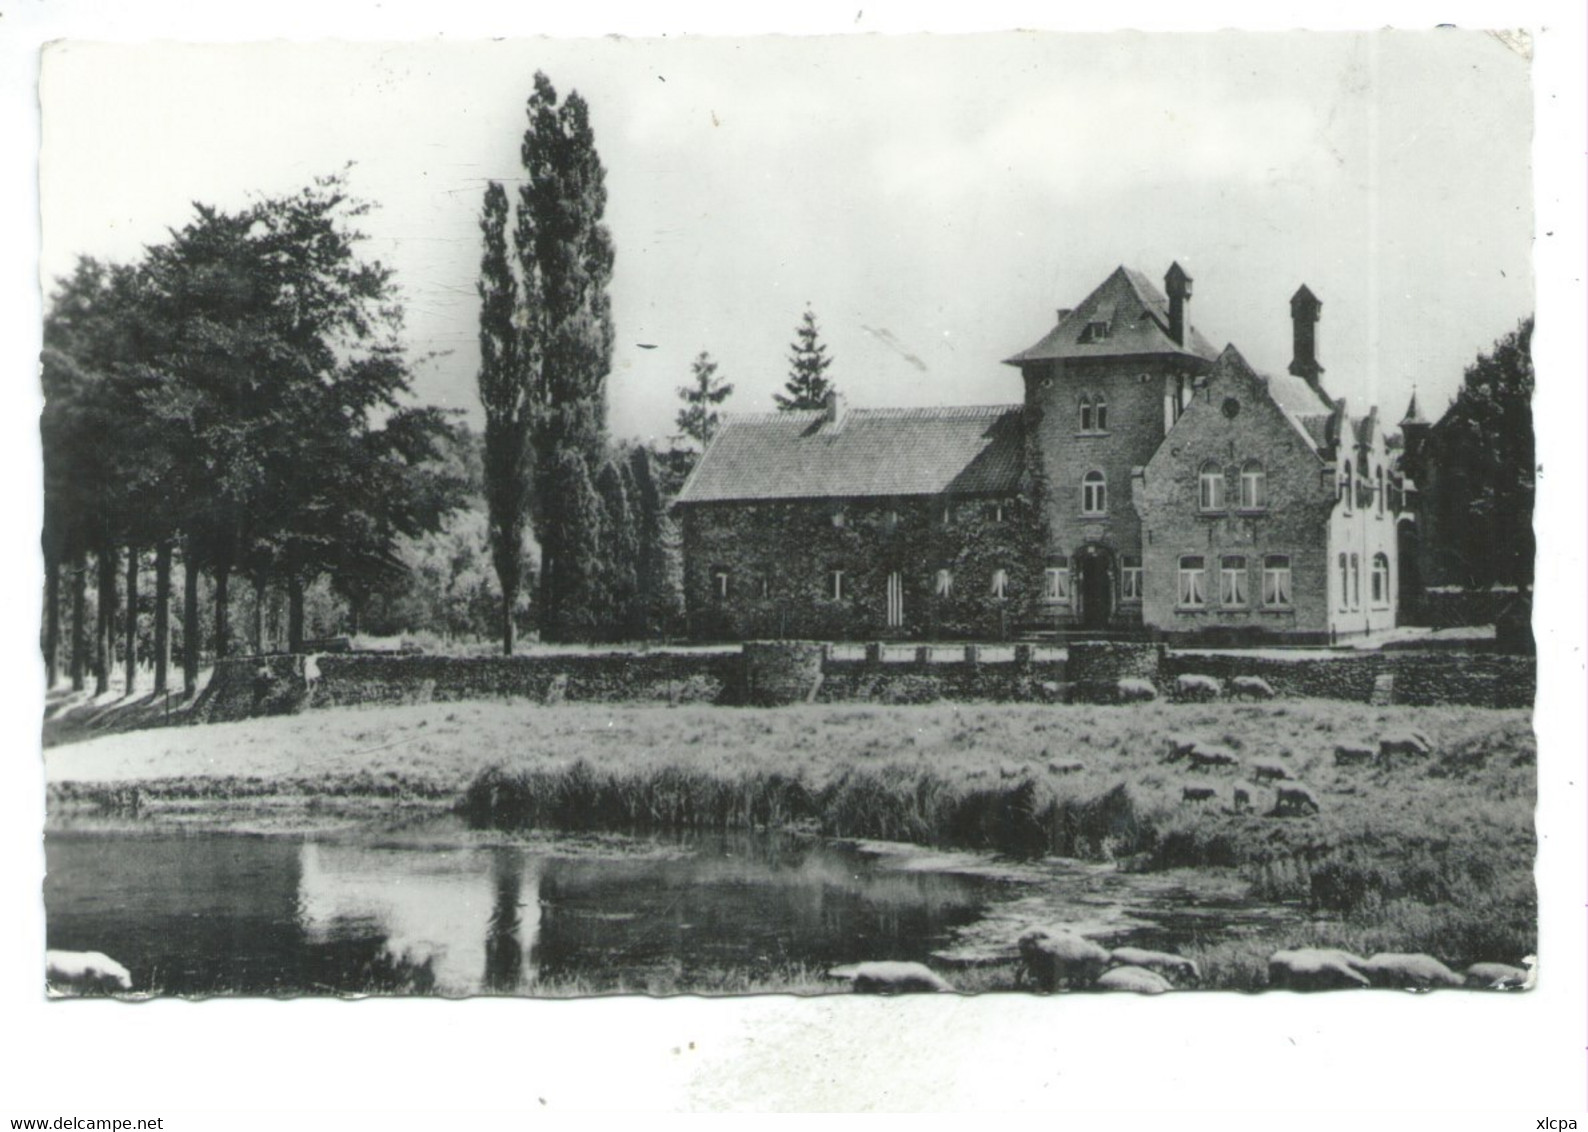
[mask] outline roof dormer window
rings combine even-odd
[[[1083,329],[1079,339],[1081,343],[1099,342],[1109,339],[1109,322],[1101,320],[1088,321]]]

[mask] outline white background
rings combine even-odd
[[[215,12],[164,2],[134,5],[23,2],[0,8],[0,139],[4,144],[0,300],[4,398],[0,439],[10,475],[3,617],[5,770],[0,782],[0,903],[16,926],[0,936],[0,1116],[166,1115],[168,1127],[430,1127],[433,1114],[475,1113],[492,1127],[580,1109],[780,1109],[787,1110],[1068,1109],[1089,1126],[1159,1127],[1179,1112],[1221,1113],[1219,1127],[1389,1127],[1396,1112],[1438,1114],[1438,1127],[1532,1128],[1538,1116],[1585,1116],[1585,1020],[1584,499],[1584,23],[1578,4],[1442,4],[1436,19],[1469,27],[1519,25],[1535,29],[1536,200],[1538,313],[1539,544],[1541,989],[1530,995],[1175,996],[1155,1001],[999,997],[962,1000],[705,1000],[44,1003],[40,984],[43,797],[37,742],[42,683],[35,645],[38,621],[36,366],[40,312],[36,175],[38,47],[48,39],[458,39],[534,35],[961,31],[1018,28],[1426,27],[1433,18],[1410,5],[1265,6],[1145,4],[1054,15],[1033,4],[981,4],[964,13],[942,6],[818,5],[726,15],[702,6],[583,6],[578,14],[511,4],[319,3]]]

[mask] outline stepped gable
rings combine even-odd
[[[1187,328],[1188,343],[1181,345],[1171,336],[1170,305],[1163,293],[1142,272],[1120,266],[1036,344],[1004,361],[1013,366],[1043,360],[1100,358],[1149,355],[1176,355],[1197,357],[1212,362],[1219,353],[1193,326]],[[1106,328],[1099,333],[1098,324]]]
[[[849,409],[835,422],[830,411],[793,411],[726,415],[719,431],[679,495],[678,504],[760,500],[1014,493],[1019,487],[1023,450],[1020,406]]]

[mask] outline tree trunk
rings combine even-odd
[[[266,572],[260,571],[253,577],[254,598],[255,596],[253,635],[254,648],[256,655],[263,655],[266,651],[265,620],[265,610],[267,595],[268,576]]]
[[[229,655],[228,597],[230,566],[221,566],[216,568],[214,601],[215,607],[215,630],[214,653],[218,660]]]
[[[126,679],[125,694],[130,697],[136,689],[138,576],[140,561],[138,548],[129,546],[127,556],[125,623],[125,659]]]
[[[289,652],[298,653],[303,652],[304,630],[304,584],[297,574],[290,574],[288,580],[289,614],[288,620]]]
[[[191,548],[185,548],[183,561],[184,573],[183,617],[184,634],[182,659],[185,695],[190,697],[196,694],[197,688],[200,636],[200,626],[198,592],[199,568],[192,556]]]
[[[102,695],[108,691],[112,661],[117,557],[114,549],[102,547],[96,554],[98,580],[95,645],[95,696]]]
[[[46,584],[45,597],[43,651],[46,671],[46,690],[53,689],[59,674],[60,608],[60,579],[61,565],[58,554],[52,551],[45,551]]]
[[[84,557],[79,553],[72,563],[72,631],[70,668],[72,691],[83,691],[85,684],[85,672],[87,660],[87,636],[85,623],[87,567]]]
[[[503,585],[501,634],[504,655],[509,656],[513,655],[516,642],[516,627],[513,614],[517,595],[517,584]]]
[[[169,611],[171,579],[172,543],[168,540],[162,540],[158,545],[156,552],[156,586],[153,635],[154,639],[154,691],[157,695],[167,690],[170,655]]]

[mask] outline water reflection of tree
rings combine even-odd
[[[525,882],[525,858],[520,852],[500,851],[493,855],[492,864],[493,905],[487,923],[483,985],[486,990],[501,993],[515,992],[534,981],[535,938],[538,933],[539,909],[538,875],[531,877],[527,889]],[[530,928],[526,933],[526,909]]]

